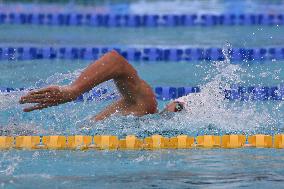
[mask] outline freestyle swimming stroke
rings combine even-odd
[[[99,59],[88,66],[73,83],[67,86],[51,86],[30,92],[21,98],[19,102],[22,104],[29,103],[36,103],[36,105],[23,109],[26,112],[43,109],[48,107],[55,106],[75,100],[77,97],[103,82],[113,79],[121,95],[120,99],[111,104],[93,118],[96,121],[104,119],[115,113],[126,115],[132,114],[138,116],[142,116],[148,114],[153,114],[158,112],[157,107],[157,102],[152,88],[143,80],[138,76],[137,72],[132,65],[129,64],[120,54],[113,50],[107,53]],[[162,112],[168,111],[173,112],[177,112],[183,109],[183,102],[174,101],[167,105],[166,107]]]

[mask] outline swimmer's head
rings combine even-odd
[[[183,110],[184,108],[184,104],[183,102],[175,101],[170,103],[166,106],[166,108],[161,112],[179,112]]]

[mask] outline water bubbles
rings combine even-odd
[[[226,42],[222,49],[222,52],[225,58],[225,63],[229,63],[229,59],[232,57],[230,56],[232,49],[232,45],[228,42]]]
[[[15,153],[11,152],[4,152],[0,154],[0,178],[2,174],[3,175],[8,176],[13,174],[16,168],[21,161],[20,157]]]
[[[223,49],[225,60],[223,61],[214,62],[212,70],[208,72],[206,79],[211,78],[208,82],[200,87],[201,89],[201,93],[193,94],[177,99],[186,103],[187,113],[182,115],[185,122],[189,123],[190,127],[200,127],[199,132],[210,134],[218,133],[221,134],[222,132],[229,133],[233,132],[244,133],[248,133],[261,127],[275,124],[275,119],[270,114],[267,109],[258,108],[254,101],[244,102],[238,101],[230,101],[224,100],[224,95],[223,90],[231,88],[233,84],[243,83],[241,76],[244,72],[240,65],[234,65],[230,63],[230,51],[232,48],[228,42]],[[260,76],[265,77],[270,73],[263,72]],[[255,74],[251,74],[250,77],[256,77]]]
[[[35,151],[32,155],[32,159],[37,159],[40,155],[39,151]]]
[[[264,78],[268,77],[271,73],[269,72],[263,72],[259,74],[259,76]]]

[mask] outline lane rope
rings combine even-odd
[[[249,101],[255,101],[278,100],[284,100],[284,84],[279,84],[278,86],[274,86],[270,87],[266,86],[262,87],[258,86],[249,86],[249,87],[234,85],[231,86],[232,89],[224,90],[224,99],[232,100]],[[188,87],[190,86],[181,87],[159,86],[153,88],[154,91],[158,100],[171,100],[193,93],[197,93],[201,92],[200,87]],[[87,93],[79,96],[75,102],[92,101],[98,99],[105,100],[109,100],[118,97],[118,95],[110,91],[106,88],[95,88]],[[18,88],[6,87],[0,87],[0,93],[8,93],[20,91],[28,91],[33,89]]]
[[[223,25],[227,26],[238,25],[284,25],[284,14],[210,14],[183,14],[179,15],[167,14],[161,15],[155,14],[149,15],[127,14],[85,14],[75,13],[71,14],[61,13],[17,13],[10,12],[12,13],[0,13],[0,24],[28,24],[39,25],[62,26],[81,26],[104,27],[156,27],[160,26],[167,27],[173,27],[184,26],[188,27],[195,26],[212,26]]]
[[[205,135],[194,137],[186,135],[180,135],[169,138],[158,135],[154,135],[142,139],[138,138],[134,135],[129,135],[122,139],[120,139],[116,136],[106,135],[84,136],[83,135],[65,136],[62,135],[50,136],[0,136],[0,150],[15,149],[19,149],[36,150],[40,149],[59,150],[85,150],[89,149],[104,150],[150,150],[173,149],[209,148],[225,148],[229,149],[236,148],[252,147],[257,148],[284,148],[284,134],[278,134],[274,136],[258,134],[246,137],[245,135],[224,135],[220,136],[212,135]]]
[[[7,60],[11,61],[32,60],[48,59],[51,60],[59,59],[74,60],[95,60],[106,53],[114,49],[129,61],[154,62],[163,61],[167,62],[172,61],[176,62],[183,61],[221,61],[225,59],[221,48],[214,47],[210,48],[146,48],[134,48],[130,47],[128,48],[104,47],[88,47],[84,48],[78,47],[30,47],[26,46],[18,47],[0,47],[0,61]],[[229,52],[230,60],[236,63],[240,63],[244,61],[254,61],[277,60],[284,60],[284,47],[266,47],[264,48],[232,48]]]

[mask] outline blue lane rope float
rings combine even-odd
[[[148,150],[175,149],[209,148],[225,148],[229,149],[236,148],[252,147],[257,148],[271,148],[284,149],[284,134],[278,134],[274,136],[259,134],[246,137],[245,135],[224,135],[220,136],[214,135],[205,135],[194,137],[186,135],[180,135],[169,138],[158,135],[153,135],[142,139],[138,138],[134,135],[128,135],[124,138],[120,140],[117,136],[105,135],[86,136],[82,135],[65,136],[61,135],[45,136],[0,136],[0,150],[16,149],[37,150],[41,149],[50,150],[88,150],[92,149],[97,150]]]
[[[211,47],[213,48],[128,48],[98,47],[81,48],[77,47],[0,47],[0,60],[34,60],[47,59],[54,60],[52,59],[81,60],[94,60],[111,50],[115,50],[130,61],[141,61],[145,62],[154,61],[172,61],[176,62],[181,61],[221,61],[225,59],[221,48]],[[284,47],[268,47],[266,48],[233,48],[229,51],[230,59],[235,62],[250,61],[280,60],[284,60]]]
[[[160,15],[156,14],[150,15],[126,14],[77,14],[49,13],[45,14],[39,13],[0,13],[0,24],[22,24],[45,25],[70,26],[83,26],[81,25],[97,27],[155,27],[162,26],[166,27],[187,26],[209,26],[224,25],[228,26],[237,25],[284,25],[284,14],[214,14],[197,14],[185,15],[187,14],[175,15],[170,14]]]
[[[179,97],[187,95],[191,93],[196,93],[200,92],[200,88],[198,87],[155,87],[154,90],[156,94],[157,99],[160,100],[169,100],[179,98]],[[95,88],[85,95],[80,95],[76,100],[76,102],[87,101],[92,101],[97,99],[106,100],[113,99],[117,97],[117,94],[108,91],[108,89],[104,88]],[[32,89],[19,88],[5,87],[0,87],[0,92],[5,93],[15,92],[19,91],[23,91],[32,90]]]
[[[284,100],[284,85],[272,86],[273,87],[263,86],[265,87],[253,86],[246,87],[242,86],[232,85],[230,89],[224,90],[224,99],[232,100],[249,101],[255,101],[278,100]],[[163,101],[171,100],[193,93],[198,93],[202,90],[198,87],[170,87],[164,86],[162,87],[155,87],[154,89],[156,96],[157,100],[165,100]],[[76,102],[85,101],[90,101],[98,99],[103,100],[107,100],[116,98],[117,94],[109,92],[107,88],[96,88],[86,95],[82,95],[77,98]],[[22,91],[27,90],[23,88],[0,87],[0,92],[8,93],[15,91]]]
[[[278,86],[266,87],[268,86],[263,87],[257,86],[251,86],[247,87],[241,86],[236,86],[232,85],[230,90],[225,90],[224,92],[225,94],[225,98],[231,100],[239,100],[244,101],[253,100],[257,101],[274,100],[283,100],[284,98],[284,86],[280,85]]]

